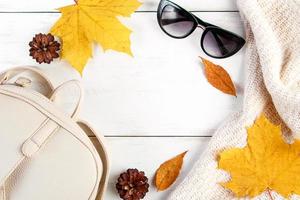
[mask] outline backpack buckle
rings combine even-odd
[[[15,82],[16,85],[22,87],[27,87],[31,85],[32,81],[30,79],[23,77],[19,77]]]

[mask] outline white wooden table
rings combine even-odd
[[[168,37],[160,29],[156,20],[156,10],[159,0],[144,0],[143,5],[130,19],[120,19],[133,30],[131,37],[134,58],[111,51],[103,53],[100,47],[95,47],[94,57],[88,64],[84,73],[83,80],[86,95],[81,117],[88,121],[105,135],[108,140],[112,163],[112,171],[108,190],[105,200],[111,200],[118,199],[115,189],[116,179],[120,173],[128,168],[137,168],[145,171],[150,180],[151,188],[145,199],[153,200],[164,199],[185,176],[206,146],[215,129],[228,115],[241,107],[243,91],[244,71],[243,61],[244,49],[231,58],[219,60],[209,59],[225,67],[232,77],[238,88],[238,98],[223,94],[209,85],[204,77],[201,64],[198,56],[206,57],[199,45],[201,34],[201,29],[197,30],[189,38],[182,40],[176,40]],[[38,65],[29,56],[28,43],[37,32],[47,33],[60,14],[54,9],[59,7],[75,3],[71,0],[0,0],[0,64],[1,70],[18,65]],[[237,33],[243,35],[243,26],[235,4],[235,0],[173,0],[203,19]],[[186,157],[182,173],[175,185],[165,192],[156,192],[153,183],[153,177],[159,164],[186,150],[190,150]],[[80,77],[65,61],[58,60],[48,65],[39,66],[54,78],[56,84],[65,80]]]

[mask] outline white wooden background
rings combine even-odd
[[[238,88],[238,98],[223,94],[209,85],[203,75],[203,68],[198,56],[206,57],[199,46],[201,30],[197,30],[189,38],[182,40],[176,40],[168,37],[160,29],[156,20],[156,10],[159,0],[145,0],[139,10],[132,15],[131,19],[120,18],[133,30],[131,37],[134,58],[111,51],[103,53],[100,47],[95,47],[94,56],[87,65],[82,79],[85,89],[85,100],[81,114],[84,119],[88,121],[105,135],[108,141],[112,163],[112,170],[109,187],[105,200],[111,200],[118,199],[114,186],[117,177],[122,171],[133,167],[145,171],[150,180],[151,188],[145,199],[154,200],[164,199],[173,190],[174,186],[165,192],[157,192],[153,186],[153,178],[156,168],[164,161],[188,149],[182,173],[175,185],[186,175],[209,141],[214,131],[227,116],[241,107],[243,91],[244,71],[243,61],[244,49],[234,56],[226,59],[219,60],[209,59],[225,67],[232,77]],[[73,4],[73,0],[0,0],[0,70],[19,65],[37,65],[28,55],[28,43],[37,32],[47,33],[60,14],[54,9],[69,4]],[[243,26],[236,7],[235,0],[173,0],[203,19],[237,33],[243,35]],[[49,65],[39,65],[47,73],[54,78],[56,84],[65,80],[80,77],[65,61],[56,61]]]

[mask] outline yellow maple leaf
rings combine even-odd
[[[229,189],[238,197],[243,197],[247,196],[254,197],[265,191],[274,190],[286,198],[292,194],[300,194],[300,140],[296,140],[291,144],[286,143],[283,138],[280,127],[273,124],[262,114],[251,127],[247,128],[248,135],[247,146],[243,148],[233,148],[222,152],[219,157],[218,167],[229,172],[231,176],[231,181],[222,184],[225,188]]]
[[[51,29],[51,33],[61,38],[62,40],[62,58],[66,59],[71,65],[81,73],[88,60],[92,55],[92,46],[93,42],[100,44],[104,50],[110,49],[126,53],[132,55],[130,47],[130,36],[131,30],[124,26],[117,17],[120,16],[128,17],[142,4],[136,0],[78,0],[76,4],[60,8],[62,15],[58,21],[54,25]]]

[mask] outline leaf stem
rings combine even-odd
[[[271,194],[271,192],[269,188],[267,188],[267,192],[271,200],[274,200]]]

